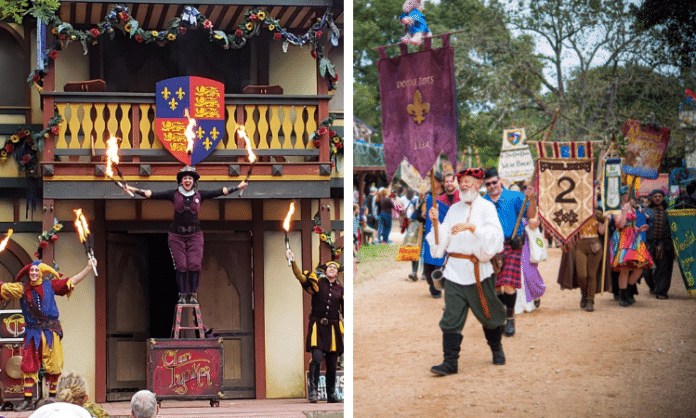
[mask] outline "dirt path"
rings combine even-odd
[[[620,307],[611,294],[597,295],[594,313],[579,309],[580,290],[561,291],[556,281],[561,252],[555,248],[549,250],[549,260],[539,266],[547,286],[540,309],[517,316],[517,334],[502,341],[508,364],[494,367],[480,324],[471,314],[465,326],[458,375],[435,377],[428,369],[442,361],[441,334],[438,324],[444,304],[443,299],[431,299],[425,281],[405,281],[411,263],[388,260],[361,260],[355,280],[353,309],[354,417],[361,417],[664,417],[696,417],[696,302],[686,295],[684,284],[676,267],[668,300],[657,300],[649,294],[646,284],[640,285],[636,304],[629,308]]]

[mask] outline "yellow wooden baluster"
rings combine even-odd
[[[272,149],[281,149],[282,147],[279,140],[279,135],[280,125],[279,114],[280,106],[276,105],[272,105],[274,106],[270,106],[271,112],[271,124],[270,122],[271,135],[272,135],[270,147]]]
[[[105,148],[104,136],[105,132],[105,127],[104,112],[105,104],[101,103],[95,103],[94,106],[96,110],[96,117],[94,122],[95,130],[95,149],[101,149]]]
[[[152,125],[149,119],[148,114],[151,104],[139,104],[140,114],[140,119],[139,126],[141,138],[140,141],[140,149],[150,149],[154,146],[151,144],[149,135],[152,127]]]
[[[91,149],[92,145],[93,135],[92,131],[93,127],[93,121],[91,116],[94,104],[92,103],[82,103],[83,114],[82,121],[82,127],[84,134],[84,138],[82,144],[82,149]]]
[[[65,119],[59,124],[59,133],[55,142],[55,149],[65,149],[69,147],[66,141],[65,134],[67,127],[67,123]],[[60,103],[56,105],[58,109],[59,114],[64,115],[66,114],[66,108],[69,109],[69,105],[64,103]]]
[[[267,117],[268,105],[258,105],[259,113],[259,119],[257,125],[260,137],[258,149],[269,149],[269,145],[267,140],[268,126],[269,128]]]
[[[133,148],[132,147],[131,126],[130,113],[131,105],[127,103],[123,103],[120,105],[122,113],[122,117],[120,123],[120,128],[122,135],[122,140],[120,148],[125,149]]]
[[[226,105],[228,117],[226,121],[225,128],[228,139],[227,143],[223,145],[225,149],[237,149],[235,134],[236,130],[236,105]]]
[[[314,133],[317,129],[317,125],[315,117],[315,113],[317,109],[317,107],[313,106],[308,106],[306,107],[307,111],[307,120],[306,127],[308,134]],[[309,145],[308,143],[308,147],[309,149]]]
[[[283,111],[283,117],[282,126],[284,139],[283,143],[282,148],[287,149],[293,149],[292,138],[293,126],[291,118],[292,114],[292,106],[282,106],[281,108]]]
[[[293,106],[296,114],[296,117],[294,125],[296,135],[296,139],[294,149],[305,149],[306,147],[304,143],[303,137],[305,130],[305,125],[303,119],[304,107],[300,106]]]
[[[70,129],[70,137],[66,139],[68,149],[69,148],[76,149],[80,149],[79,136],[78,138],[80,124],[78,115],[78,111],[81,105],[75,103],[68,106],[70,115],[67,121],[67,125]],[[60,113],[67,116],[67,108],[65,113]]]
[[[117,136],[118,132],[118,120],[116,119],[116,115],[118,104],[116,103],[107,103],[107,107],[109,110],[109,116],[107,121],[107,125],[109,136]],[[120,145],[123,146],[123,142],[128,142],[123,140]]]
[[[253,105],[245,106],[246,114],[245,125],[246,133],[252,143],[252,149],[257,148],[255,140],[256,125],[254,119],[254,111],[256,107]]]

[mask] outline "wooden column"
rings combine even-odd
[[[302,270],[307,270],[312,271],[316,263],[313,263],[312,254],[313,218],[311,210],[312,199],[302,199],[300,202],[300,212],[301,216],[300,220],[301,244],[301,250]],[[307,339],[307,328],[305,320],[311,314],[311,297],[308,293],[303,291],[303,343]],[[305,361],[303,370],[307,371],[309,363],[311,359],[311,353],[304,352]]]
[[[42,230],[48,231],[52,228],[54,219],[54,200],[50,199],[43,199],[43,209]],[[55,136],[49,133],[44,140],[44,148],[42,156],[42,162],[46,163],[50,163],[54,161],[55,141]],[[52,96],[46,96],[42,98],[43,102],[43,124],[46,128],[54,114],[54,100]],[[51,61],[46,69],[46,74],[44,78],[44,91],[55,91],[55,64]],[[53,265],[54,251],[53,245],[49,245],[42,253],[42,260],[49,265]]]
[[[106,402],[107,360],[106,323],[106,318],[107,314],[106,303],[98,301],[107,301],[106,282],[106,239],[105,210],[105,200],[94,200],[94,206],[95,219],[92,224],[92,233],[94,237],[101,237],[100,239],[96,239],[94,244],[95,258],[99,261],[98,270],[99,276],[95,278],[95,327],[95,394],[96,402]]]
[[[321,144],[319,150],[319,162],[327,162],[331,159],[329,158],[330,144],[330,139],[328,133],[320,138]],[[317,124],[329,117],[329,107],[328,100],[320,100],[317,109]],[[316,61],[317,95],[324,95],[328,94],[328,88],[326,80],[319,75],[319,68],[318,61]]]
[[[322,229],[328,233],[331,232],[331,206],[333,203],[331,198],[325,198],[320,200],[320,210],[319,208]],[[331,250],[329,246],[324,243],[321,243],[320,248],[320,258],[319,263],[325,263],[331,261],[332,257]]]
[[[254,341],[255,363],[255,381],[256,399],[266,399],[265,338],[264,283],[264,241],[263,218],[263,200],[257,199],[251,200],[252,208],[252,237],[253,259],[253,273],[254,311]]]

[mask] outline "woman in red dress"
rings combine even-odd
[[[640,277],[644,269],[652,268],[653,261],[640,234],[648,229],[648,225],[636,227],[637,216],[632,204],[631,196],[633,191],[633,187],[624,186],[621,190],[622,196],[621,213],[613,215],[616,229],[611,240],[612,270],[620,272],[618,280],[620,292],[620,306],[629,306],[636,302],[627,290],[628,285],[634,285]]]

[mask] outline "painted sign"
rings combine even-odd
[[[617,158],[605,160],[604,180],[602,188],[602,197],[601,201],[603,212],[616,213],[620,213],[621,199],[620,191],[621,187],[621,177],[622,173],[621,168],[621,159]]]
[[[9,338],[23,338],[26,324],[23,316],[21,310],[17,309],[18,310],[0,310],[0,341]]]
[[[222,398],[222,369],[223,365],[222,350],[222,339],[149,339],[148,344],[148,389],[157,394],[157,399],[178,399],[185,398],[208,399],[217,399]]]
[[[343,371],[337,371],[336,374],[335,394],[338,399],[344,399],[344,395],[345,379]],[[319,378],[318,389],[319,401],[327,401],[326,387],[325,372],[322,370]],[[310,379],[306,378],[306,388],[307,392],[309,391],[308,384],[309,380]]]
[[[526,137],[524,128],[516,128],[514,129],[507,129],[503,131],[503,138],[502,149],[503,151],[519,149],[526,147],[525,143]]]
[[[621,129],[628,142],[624,159],[624,164],[623,169],[626,174],[653,179],[657,179],[659,169],[661,165],[670,136],[670,129],[665,127],[659,127],[659,129],[654,129],[638,121],[628,119]]]
[[[507,151],[503,150],[500,155],[498,169],[499,177],[512,182],[528,180],[531,178],[535,168],[534,161],[529,147],[525,145],[525,146],[515,149],[511,149]]]
[[[696,209],[678,209],[667,211],[676,257],[678,261],[687,292],[692,297],[696,296],[696,284],[694,280],[694,275],[696,272],[696,237],[694,229],[694,219],[696,219]]]
[[[162,144],[173,156],[186,165],[194,165],[206,158],[216,147],[225,134],[224,85],[220,82],[200,77],[189,76],[167,79],[156,83],[156,110],[155,131]]]

